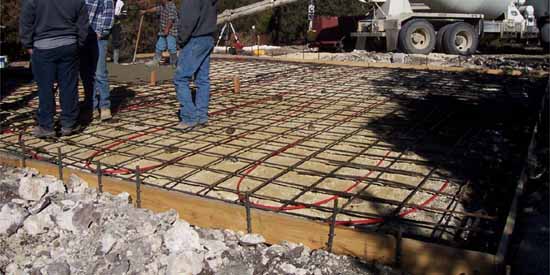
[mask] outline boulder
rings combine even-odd
[[[26,200],[31,201],[38,201],[46,194],[47,190],[47,186],[45,182],[41,180],[37,180],[31,176],[27,176],[22,178],[21,178],[19,187],[18,192],[20,197]]]
[[[41,214],[31,216],[26,219],[23,225],[23,227],[28,234],[33,235],[37,235],[46,232],[48,229],[53,227],[54,225],[50,215],[39,213]]]
[[[240,236],[239,242],[244,245],[257,245],[263,243],[265,243],[265,238],[262,236],[258,234],[247,234],[241,237]]]
[[[3,205],[0,211],[0,235],[6,235],[10,236],[18,230],[22,226],[25,219],[28,215],[24,208],[14,204],[9,203]]]
[[[198,233],[193,229],[190,226],[187,222],[181,220],[177,220],[174,224],[163,236],[165,245],[168,250],[173,254],[185,251],[202,250],[202,246],[200,244]]]
[[[193,274],[194,275],[199,274],[203,269],[203,262],[204,258],[202,254],[191,251],[185,251],[168,257],[168,266],[167,275]]]

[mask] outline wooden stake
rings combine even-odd
[[[234,92],[235,94],[239,94],[240,92],[240,78],[239,76],[235,76],[234,79]]]
[[[135,63],[136,59],[137,52],[140,39],[141,32],[144,16],[143,14],[140,19],[138,30],[137,38],[136,41],[134,54],[132,63]]]

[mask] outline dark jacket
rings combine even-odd
[[[43,39],[65,36],[73,36],[77,38],[80,46],[82,46],[88,33],[88,14],[84,0],[23,0],[20,17],[20,27],[19,32],[22,45],[26,48],[33,48],[33,42]]]
[[[188,42],[191,37],[196,37],[200,36],[211,35],[216,31],[217,15],[216,9],[218,0],[182,0],[181,4],[179,24],[179,29],[178,44],[182,47]]]

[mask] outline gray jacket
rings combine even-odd
[[[84,0],[23,0],[20,17],[20,25],[19,32],[22,45],[26,48],[32,48],[35,41],[59,37],[74,37],[82,46],[88,33],[88,15],[86,5]]]
[[[217,28],[216,24],[217,20],[217,4],[218,0],[182,0],[180,12],[178,44],[182,47],[188,42],[191,37],[196,37],[200,36],[211,35],[215,32]]]

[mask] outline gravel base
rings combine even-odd
[[[145,209],[136,209],[129,202],[129,196],[126,192],[115,196],[108,194],[99,195],[78,177],[72,175],[66,185],[52,176],[40,176],[34,169],[14,169],[0,166],[0,252],[0,274],[205,274],[233,274],[237,275],[252,274],[401,274],[388,267],[364,264],[353,258],[335,255],[322,250],[312,250],[302,245],[286,242],[269,246],[261,235],[225,230],[214,230],[195,227],[180,219],[174,210],[157,214]]]

